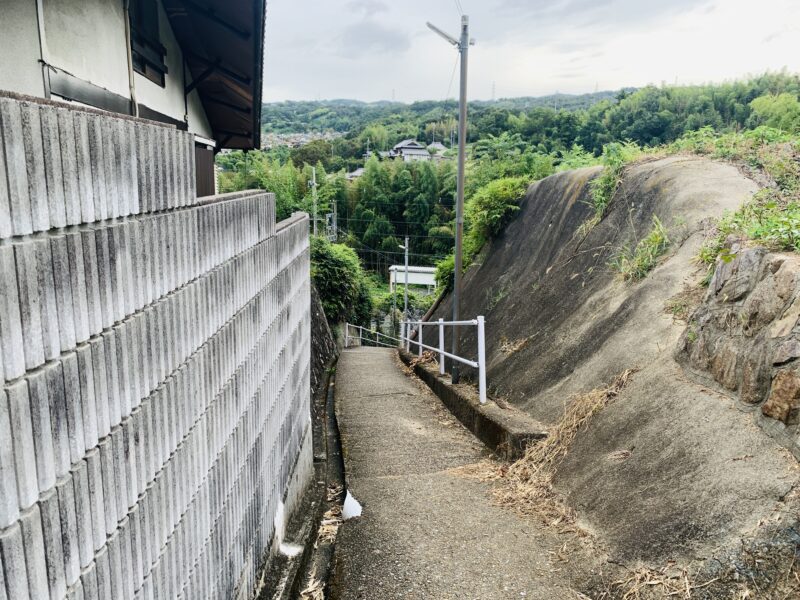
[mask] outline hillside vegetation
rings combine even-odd
[[[624,167],[632,160],[657,153],[694,152],[745,163],[759,162],[758,151],[747,153],[748,140],[771,134],[776,143],[797,131],[800,121],[800,78],[796,75],[775,72],[744,81],[716,85],[649,87],[640,90],[576,97],[553,108],[553,98],[504,100],[471,105],[466,189],[467,211],[466,266],[485,243],[513,218],[520,193],[527,184],[561,171],[595,165],[605,168],[590,190],[594,216],[586,221],[583,234],[600,219],[619,184]],[[412,137],[429,142],[435,139],[450,144],[449,133],[456,125],[454,104],[432,102],[407,105],[384,103],[368,105],[348,100],[323,103],[286,103],[265,106],[265,126],[272,132],[285,128],[347,130],[345,135],[332,141],[317,140],[299,148],[275,148],[269,151],[218,155],[221,192],[257,186],[276,193],[279,218],[298,210],[312,211],[311,166],[317,169],[320,224],[335,202],[340,224],[339,241],[354,248],[366,269],[385,282],[389,265],[401,263],[403,237],[409,235],[412,264],[439,265],[439,281],[446,286],[452,278],[455,181],[455,161],[408,163],[364,157],[368,141],[370,150],[389,148],[399,140]],[[785,216],[792,211],[787,202],[763,197],[757,214],[763,217],[765,210]],[[635,247],[620,255],[620,269],[638,262]],[[344,175],[360,166],[366,171],[351,182]],[[738,223],[722,223],[720,233],[732,226],[742,227],[741,218]]]

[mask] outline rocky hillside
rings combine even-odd
[[[551,427],[560,423],[567,403],[577,395],[608,385],[619,372],[636,370],[620,394],[582,429],[559,466],[555,489],[577,513],[580,525],[597,539],[612,562],[659,568],[671,562],[701,562],[705,571],[723,570],[740,559],[743,544],[792,531],[797,515],[791,492],[798,481],[797,460],[786,450],[796,445],[800,378],[792,365],[800,353],[795,327],[800,311],[797,257],[774,256],[753,248],[719,265],[708,288],[701,286],[708,271],[695,260],[713,219],[739,207],[758,187],[733,166],[696,157],[675,156],[631,165],[603,219],[593,227],[583,225],[593,217],[588,182],[600,172],[595,168],[559,173],[531,186],[514,221],[484,251],[466,275],[462,316],[486,315],[490,391]],[[669,244],[653,269],[642,278],[625,280],[614,266],[654,229],[660,222]],[[450,298],[444,299],[434,318],[450,315]],[[475,339],[464,336],[463,348],[474,348]]]

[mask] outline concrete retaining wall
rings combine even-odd
[[[87,599],[216,598],[248,596],[275,529],[275,519],[295,472],[310,473],[309,432],[310,290],[307,216],[297,215],[275,227],[274,196],[258,191],[196,199],[191,135],[165,126],[0,96],[0,377],[4,385],[0,400],[0,599],[79,598]]]

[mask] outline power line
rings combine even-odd
[[[450,94],[454,80],[455,75],[459,62],[459,55],[456,55],[456,59],[454,63],[451,75],[446,94],[444,99],[445,109],[446,107],[446,103],[450,96]]]
[[[426,222],[411,221],[399,220],[390,220],[386,219],[385,221],[391,224],[401,224],[430,225]],[[372,223],[376,221],[376,218],[370,219],[343,218],[344,221],[363,222]],[[448,226],[449,224],[444,223],[437,226]]]
[[[405,252],[397,252],[378,250],[371,247],[356,238],[353,240],[358,244],[364,248],[356,248],[356,250],[365,249],[372,252],[391,258],[391,255],[405,255]],[[434,254],[416,253],[409,253],[409,255],[431,258],[446,258],[446,256]],[[343,227],[339,228],[348,235],[352,235],[350,231]]]
[[[419,239],[429,239],[433,240],[436,239],[453,240],[453,235],[433,235],[411,234],[406,234],[393,232],[387,235],[389,236],[400,237],[406,236],[407,237]]]

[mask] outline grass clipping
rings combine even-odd
[[[529,446],[524,456],[509,466],[501,468],[498,480],[501,484],[494,489],[495,500],[499,504],[513,509],[522,514],[541,517],[547,524],[566,526],[573,524],[576,516],[574,510],[564,504],[552,488],[559,462],[567,453],[578,432],[586,427],[593,416],[614,400],[635,371],[629,369],[618,375],[607,388],[593,390],[575,397],[567,404],[563,418],[549,433],[547,439]]]

